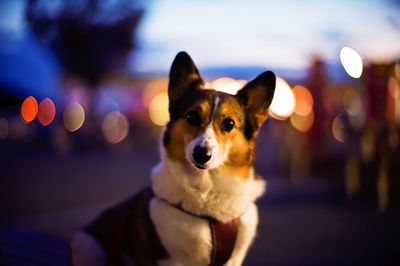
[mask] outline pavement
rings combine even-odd
[[[158,147],[156,133],[126,142],[122,146],[97,145],[74,149],[68,154],[61,154],[54,150],[47,141],[22,143],[11,141],[0,143],[0,223],[68,241],[76,230],[91,220],[102,210],[133,194],[141,188],[149,184],[150,168],[158,162]],[[261,166],[261,174],[268,179],[268,192],[259,202],[260,212],[260,223],[257,238],[247,257],[244,265],[400,265],[400,209],[398,205],[391,206],[385,213],[379,212],[374,202],[362,203],[349,202],[344,196],[343,182],[340,170],[334,175],[321,174],[310,176],[302,186],[294,186],[288,177],[278,172],[265,173],[270,165]]]

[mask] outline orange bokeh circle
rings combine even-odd
[[[20,114],[24,122],[29,123],[33,121],[36,117],[38,113],[38,105],[37,100],[32,96],[28,96],[23,102],[21,106]]]

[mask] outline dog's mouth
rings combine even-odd
[[[203,164],[193,163],[193,165],[197,168],[201,170],[203,170],[207,169],[207,166]]]

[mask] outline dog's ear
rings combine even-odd
[[[247,84],[238,92],[236,96],[239,100],[245,107],[246,115],[245,135],[247,139],[251,139],[255,136],[263,122],[266,118],[268,113],[268,109],[272,101],[275,89],[276,82],[276,78],[273,72],[267,71],[261,74],[256,78]]]
[[[176,56],[173,62],[170,70],[169,79],[168,91],[169,101],[169,109],[171,120],[176,113],[177,104],[182,97],[189,92],[198,89],[203,85],[203,81],[196,66],[193,61],[190,57],[186,52],[179,52]]]

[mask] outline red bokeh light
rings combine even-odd
[[[48,125],[54,120],[56,112],[56,108],[52,100],[48,98],[45,98],[45,99],[41,101],[39,105],[38,118],[39,122],[44,126],[46,126]]]

